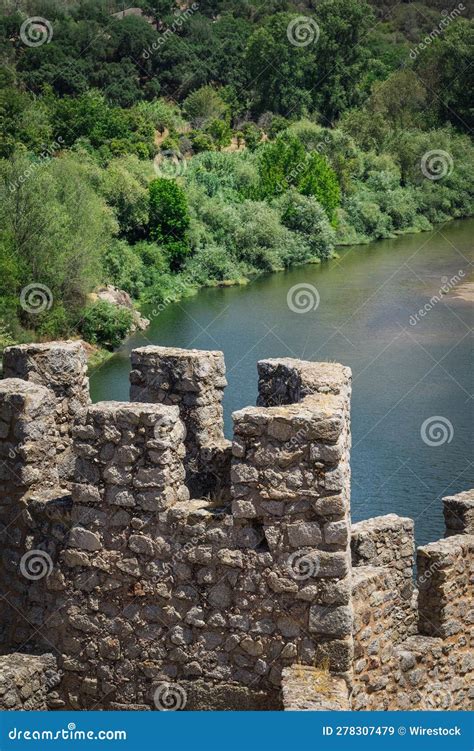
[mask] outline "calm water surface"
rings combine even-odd
[[[284,273],[265,276],[246,287],[204,290],[192,298],[169,306],[154,319],[147,331],[130,339],[112,359],[91,373],[92,400],[128,400],[129,352],[135,347],[150,344],[224,350],[229,384],[225,396],[226,432],[231,437],[231,412],[255,402],[257,390],[256,361],[260,358],[290,356],[310,360],[340,361],[353,369],[352,432],[352,520],[393,512],[415,518],[417,542],[421,545],[444,534],[441,498],[474,485],[474,466],[472,462],[472,343],[469,335],[472,324],[472,305],[449,292],[417,323],[413,317],[438,292],[445,281],[462,272],[469,278],[474,219],[442,225],[432,232],[340,250],[340,258],[318,266],[309,265]],[[289,309],[286,297],[292,286],[303,283],[315,286],[321,299],[318,308],[302,315]],[[444,423],[444,434],[434,432],[427,437],[439,445],[429,446],[421,438],[422,423],[433,418]]]

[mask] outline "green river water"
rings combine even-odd
[[[472,453],[473,422],[472,381],[472,305],[455,293],[469,278],[474,219],[441,225],[431,232],[339,250],[339,259],[262,277],[247,286],[201,290],[195,297],[167,306],[153,318],[148,330],[129,339],[117,354],[91,373],[92,400],[128,400],[129,353],[132,348],[149,344],[224,350],[229,384],[225,396],[226,433],[232,436],[231,411],[255,403],[257,390],[256,361],[261,358],[289,356],[310,360],[340,361],[353,369],[352,430],[352,521],[380,514],[395,513],[415,518],[418,545],[443,535],[442,497],[472,487],[474,480]],[[299,304],[293,286],[309,285],[309,297],[299,297],[300,307],[313,303],[307,313],[292,309]],[[439,292],[445,285],[453,288],[447,295]],[[426,304],[427,314],[415,316]]]

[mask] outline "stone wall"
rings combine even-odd
[[[70,707],[153,705],[155,689],[162,681],[204,681],[215,690],[206,699],[208,706],[218,706],[223,694],[232,695],[231,686],[245,686],[248,706],[262,705],[263,694],[269,706],[279,706],[282,669],[296,659],[338,673],[349,673],[352,659],[348,508],[348,378],[340,369],[342,395],[317,394],[287,408],[249,408],[235,414],[232,479],[233,509],[203,499],[189,500],[184,481],[184,428],[178,406],[144,403],[103,403],[89,408],[75,427],[76,481],[72,486],[71,531],[55,571],[46,580],[44,635],[60,650],[64,694]]]
[[[222,399],[226,384],[224,359],[222,352],[147,346],[131,352],[130,401],[158,403],[178,406],[181,418],[186,428],[185,444],[186,448],[186,480],[193,497],[211,496],[220,500],[228,499],[229,489],[230,443],[224,437]]]
[[[15,653],[7,656],[0,656],[0,711],[9,710],[43,710],[59,708],[63,705],[54,689],[60,684],[60,675],[57,669],[56,661],[53,655],[35,656]]]
[[[390,581],[387,586],[391,592],[390,627],[390,637],[395,644],[410,635],[416,633],[417,619],[413,574],[415,553],[414,524],[412,519],[401,517],[394,514],[384,515],[359,522],[352,526],[351,541],[352,563],[356,572],[358,567],[383,567],[390,570]]]
[[[474,534],[474,488],[455,495],[443,498],[443,507],[447,536],[461,534]]]
[[[23,646],[35,629],[29,616],[28,594],[29,584],[37,574],[36,566],[48,565],[46,550],[36,551],[32,541],[29,511],[29,499],[32,493],[42,488],[53,487],[58,483],[55,448],[57,435],[54,413],[55,401],[52,392],[42,386],[18,379],[0,380],[0,539],[1,547],[0,570],[0,591],[2,598],[2,615],[0,625],[0,650]]]
[[[71,448],[72,441],[71,430],[75,419],[90,402],[86,354],[81,342],[71,341],[17,345],[4,349],[3,372],[5,378],[19,378],[48,388],[56,396],[55,416],[58,435],[56,442],[57,462],[60,481],[72,480],[74,459]]]
[[[283,669],[282,682],[282,696],[284,711],[339,711],[351,709],[348,687],[345,680],[332,675],[327,671],[299,664]]]
[[[8,369],[24,376],[0,381],[0,534],[4,543],[0,574],[0,593],[8,608],[1,621],[1,652],[11,652],[0,661],[0,693],[13,708],[32,699],[35,708],[163,709],[177,704],[186,709],[342,709],[469,708],[472,679],[471,630],[473,535],[451,535],[456,530],[470,531],[472,493],[444,500],[451,537],[418,550],[418,593],[413,586],[413,521],[392,515],[359,522],[350,529],[350,370],[337,364],[304,362],[286,358],[259,362],[259,405],[235,412],[233,446],[222,437],[222,402],[225,374],[222,353],[149,347],[132,352],[132,403],[106,402],[91,406],[85,396],[81,355],[74,344],[34,347],[30,359],[22,348],[11,348]],[[59,686],[44,683],[38,656],[19,663],[15,650],[54,651],[63,679]],[[47,388],[49,378],[60,370],[53,353],[76,364]],[[2,665],[17,688],[2,693]],[[21,677],[35,689],[26,697]],[[65,473],[65,453],[74,460]]]
[[[423,709],[448,710],[474,708],[474,666],[472,625],[474,621],[472,583],[474,579],[474,535],[457,535],[417,549],[417,590],[413,598],[407,628],[400,630],[400,596],[403,591],[403,581],[393,563],[394,553],[387,553],[386,565],[378,567],[364,566],[354,568],[354,678],[352,709],[393,710]],[[356,525],[354,550],[372,556],[374,548],[364,546],[361,526]],[[373,529],[381,527],[381,519],[360,523]],[[390,521],[390,526],[402,528],[407,520]],[[413,614],[418,622],[413,624]]]
[[[474,622],[472,594],[474,567],[473,557],[474,551],[474,535],[457,535],[418,548],[417,554],[419,631],[423,634],[447,639],[466,632]]]

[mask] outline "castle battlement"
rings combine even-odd
[[[0,587],[4,602],[0,627],[0,708],[156,709],[161,686],[189,709],[347,708],[364,709],[470,708],[472,701],[472,577],[474,538],[472,531],[473,492],[445,499],[449,538],[417,549],[417,587],[413,582],[414,546],[413,521],[393,514],[350,525],[350,369],[335,363],[312,363],[288,358],[263,360],[258,365],[258,403],[233,413],[233,442],[224,438],[222,400],[226,383],[223,353],[146,346],[131,352],[131,402],[90,403],[84,352],[77,342],[13,346],[4,351],[4,380],[0,382],[0,536],[3,552],[0,564]]]

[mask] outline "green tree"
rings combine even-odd
[[[207,132],[212,138],[215,144],[219,150],[231,144],[232,132],[228,123],[224,120],[214,119],[207,127]]]
[[[0,89],[0,157],[10,157],[18,146],[23,145],[27,149],[38,153],[51,144],[52,136],[52,130],[49,113],[43,102],[36,100],[29,94],[12,87]]]
[[[151,181],[149,188],[149,232],[150,238],[165,246],[169,251],[171,266],[175,271],[180,267],[186,255],[191,251],[185,239],[186,231],[189,227],[190,219],[186,195],[184,191],[175,181],[162,178]]]
[[[269,18],[250,37],[246,51],[245,62],[249,72],[255,107],[259,113],[269,110],[284,115],[293,114],[297,117],[303,115],[311,106],[312,98],[308,78],[314,60],[311,45],[302,47],[292,44],[288,38],[288,28],[294,17],[290,14],[282,13]]]
[[[183,108],[186,115],[194,127],[201,128],[207,124],[212,120],[224,116],[227,111],[227,106],[219,95],[217,91],[210,86],[206,85],[191,93],[185,100],[183,104]]]
[[[366,105],[367,109],[376,116],[381,115],[384,122],[388,123],[392,129],[405,129],[415,127],[426,127],[434,124],[427,107],[428,99],[428,94],[425,87],[418,76],[410,69],[393,72],[385,81],[375,83],[370,98]]]
[[[326,212],[314,196],[304,196],[291,189],[283,196],[278,205],[282,213],[282,223],[291,230],[300,234],[316,257],[323,259],[329,258],[334,249],[335,233],[329,222]]]
[[[34,329],[41,324],[41,317],[20,306],[20,292],[28,285],[44,285],[49,291],[50,307],[60,303],[73,316],[83,304],[86,296],[100,279],[102,255],[117,227],[111,212],[93,188],[89,165],[82,159],[70,155],[63,158],[37,162],[30,156],[16,156],[9,162],[0,162],[0,280],[0,294],[16,298],[16,313]]]
[[[313,92],[313,106],[322,114],[325,124],[331,124],[347,109],[358,104],[363,95],[360,84],[367,74],[370,63],[367,33],[374,21],[372,9],[364,0],[321,0],[317,6],[316,17],[320,30],[319,38],[314,51],[315,59],[309,83]]]
[[[334,220],[335,214],[335,210],[340,202],[340,190],[336,174],[329,164],[327,158],[313,151],[309,156],[307,163],[306,169],[298,183],[298,188],[301,193],[307,196],[314,196],[325,209],[330,220]]]
[[[474,36],[474,20],[459,19],[448,27],[442,36],[438,37],[429,47],[425,48],[416,62],[416,69],[430,93],[435,92],[434,100],[442,121],[448,121],[461,130],[468,131],[474,126],[474,110],[472,102],[472,92],[474,88],[474,68],[473,64]]]
[[[260,179],[259,192],[260,197],[267,198],[283,192],[293,186],[299,185],[302,174],[306,171],[307,156],[303,145],[297,137],[285,133],[281,135],[273,142],[265,144],[260,150],[258,162]]]
[[[142,163],[133,155],[111,160],[105,170],[100,172],[101,184],[101,192],[107,202],[113,209],[119,225],[120,235],[131,242],[135,242],[145,237],[147,232],[149,199],[148,182],[152,175],[152,170],[145,171]]]
[[[262,131],[253,123],[247,123],[243,126],[242,130],[244,141],[246,146],[250,151],[254,151],[260,143],[262,138]]]

